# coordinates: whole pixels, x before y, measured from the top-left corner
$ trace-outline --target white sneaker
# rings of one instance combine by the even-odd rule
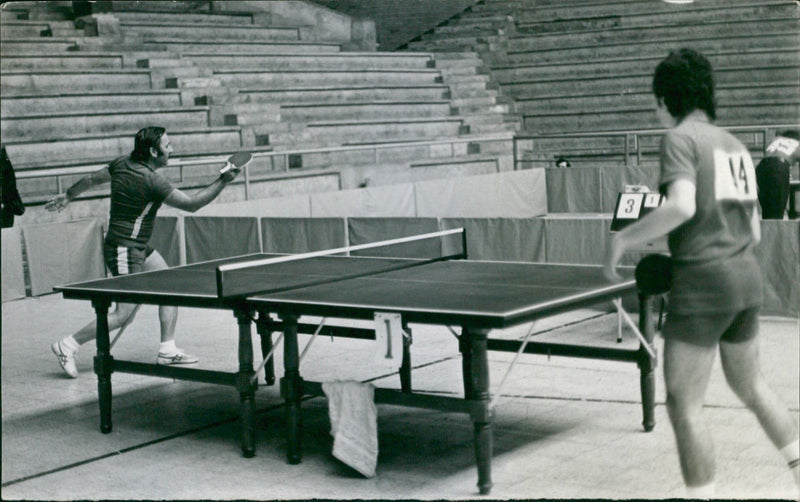
[[[78,374],[75,356],[77,352],[71,352],[65,351],[62,347],[61,340],[51,345],[51,349],[56,356],[61,367],[70,377],[77,378]]]
[[[174,354],[167,354],[158,352],[157,363],[161,365],[172,365],[195,364],[200,360],[197,357],[186,354],[178,348]]]

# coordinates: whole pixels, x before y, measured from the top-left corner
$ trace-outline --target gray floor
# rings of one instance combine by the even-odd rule
[[[380,452],[376,477],[367,480],[332,457],[326,400],[318,398],[303,402],[303,462],[293,466],[285,461],[284,419],[277,387],[258,388],[257,454],[253,459],[242,458],[239,448],[238,397],[233,388],[122,374],[114,374],[114,431],[106,436],[99,432],[95,377],[92,371],[93,343],[79,353],[79,379],[65,379],[49,349],[49,343],[81,327],[93,315],[89,304],[52,295],[2,304],[2,499],[376,499],[478,499],[471,423],[466,415],[380,405],[378,413]],[[502,390],[494,421],[493,499],[559,498],[682,498],[683,492],[673,437],[665,412],[662,368],[657,369],[656,429],[650,433],[642,432],[637,369],[634,364],[530,355],[521,357]],[[722,498],[797,500],[800,494],[789,471],[756,422],[727,388],[717,362],[707,399],[706,416],[711,425],[718,460],[717,493]],[[317,339],[301,366],[303,377],[312,380],[373,379],[377,386],[396,387],[399,378],[372,366],[372,345],[367,341]],[[179,345],[202,358],[200,367],[232,371],[236,368],[236,324],[230,312],[183,309],[178,322]],[[461,393],[459,352],[453,335],[446,329],[414,325],[414,388],[455,395]],[[767,378],[798,419],[800,332],[797,319],[762,319],[762,361]],[[590,343],[614,343],[617,317],[589,310],[538,322],[534,328],[541,338],[582,339]],[[145,306],[113,352],[119,358],[147,360],[155,358],[157,316],[154,308]],[[492,389],[496,389],[514,354],[490,353]],[[528,326],[496,334],[518,338],[526,333]],[[589,320],[560,329],[552,329],[579,318]],[[626,331],[623,344],[635,344],[635,337]]]

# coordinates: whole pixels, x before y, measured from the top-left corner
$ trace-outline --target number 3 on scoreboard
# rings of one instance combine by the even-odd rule
[[[751,157],[746,152],[728,153],[717,150],[714,152],[715,174],[715,194],[717,200],[733,200],[744,201],[757,199],[757,192],[755,172]]]

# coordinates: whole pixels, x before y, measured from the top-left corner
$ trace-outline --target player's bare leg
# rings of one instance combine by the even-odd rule
[[[163,305],[159,307],[159,316],[161,340],[157,361],[160,364],[174,365],[179,364],[192,364],[199,361],[196,357],[185,353],[176,346],[174,338],[178,314],[178,308],[174,306],[165,306]],[[167,263],[157,251],[153,251],[147,258],[143,265],[143,271],[149,271],[162,270],[168,268]]]
[[[667,393],[667,409],[676,439],[683,478],[688,490],[709,488],[712,492],[715,473],[715,454],[712,440],[702,415],[703,403],[715,357],[716,346],[708,347],[690,344],[667,336],[664,347],[664,370]]]

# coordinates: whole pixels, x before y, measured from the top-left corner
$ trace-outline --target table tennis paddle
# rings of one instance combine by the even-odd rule
[[[232,155],[227,159],[226,164],[220,171],[220,174],[224,174],[228,172],[233,170],[238,171],[245,167],[252,159],[252,152],[242,151],[244,152],[238,152]]]

